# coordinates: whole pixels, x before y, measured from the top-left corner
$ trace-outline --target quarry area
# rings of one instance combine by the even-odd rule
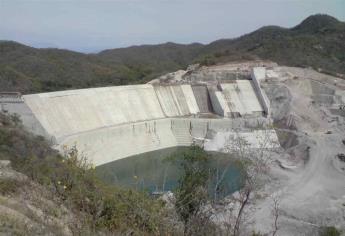
[[[280,66],[268,60],[203,67],[194,64],[186,69],[164,75],[146,84],[73,90],[37,94],[23,95],[12,93],[2,94],[0,98],[0,111],[19,114],[26,128],[36,134],[46,137],[54,148],[63,151],[66,147],[75,146],[97,166],[138,154],[171,147],[180,146],[201,145],[205,150],[224,152],[226,148],[237,149],[236,144],[230,141],[240,137],[246,141],[250,149],[266,149],[270,151],[269,179],[251,205],[249,218],[252,223],[249,229],[269,234],[272,227],[272,195],[279,198],[279,235],[314,235],[319,225],[333,225],[345,231],[345,80],[319,73],[311,69],[306,69]],[[214,218],[220,222],[226,218],[226,211],[219,210]]]
[[[265,73],[258,68],[253,70],[259,74],[257,76],[264,99],[268,98],[267,104],[269,110],[267,118],[274,129],[269,132],[270,146],[265,148],[272,148],[272,162],[270,166],[270,180],[252,205],[250,220],[253,225],[252,230],[269,233],[273,223],[272,208],[272,198],[278,198],[280,208],[279,231],[278,235],[317,235],[317,228],[321,225],[335,225],[341,229],[345,229],[345,164],[344,160],[345,146],[345,80],[319,73],[311,69],[283,67],[272,64],[266,65]],[[226,71],[236,71],[235,76],[239,79],[240,69],[248,70],[248,67],[231,64],[192,72],[190,77],[192,81],[202,78],[211,78],[204,75],[211,72],[214,80],[220,81],[231,76]],[[232,135],[230,131],[220,131],[212,138],[206,141],[205,146],[206,150],[222,151],[228,137]],[[255,135],[254,141],[249,138],[247,133],[241,133],[253,148],[259,148],[261,139],[268,135],[266,130],[264,135]],[[182,79],[178,71],[174,76],[163,78],[178,81]],[[220,213],[216,219],[226,221],[227,215]],[[276,132],[278,137],[280,148],[277,148],[276,141],[273,137]]]

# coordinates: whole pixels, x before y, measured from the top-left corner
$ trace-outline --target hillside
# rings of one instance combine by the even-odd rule
[[[97,54],[84,54],[66,50],[54,49],[37,49],[14,42],[6,41],[0,41],[0,87],[2,91],[20,91],[24,93],[28,93],[90,87],[142,83],[162,74],[184,68],[191,63],[213,64],[236,60],[268,59],[284,65],[293,66],[312,67],[330,73],[345,73],[345,23],[327,15],[314,15],[305,19],[301,24],[289,29],[273,26],[264,27],[235,39],[223,39],[204,45],[195,43],[187,45],[168,43],[157,45],[150,45],[134,46],[126,48],[105,50]]]
[[[164,214],[168,215],[163,207],[163,202],[155,199],[150,198],[148,194],[103,183],[97,176],[91,164],[74,148],[67,149],[63,156],[59,154],[49,146],[47,141],[24,130],[20,121],[17,116],[7,116],[0,112],[0,235],[162,235],[159,231],[173,232]]]
[[[268,59],[284,65],[306,67],[311,67],[329,72],[345,73],[345,43],[345,24],[330,16],[324,15],[315,15],[307,18],[300,24],[290,29],[283,28],[275,26],[268,26],[233,40],[220,40],[212,43],[204,48],[205,52],[210,54],[214,62],[225,61],[243,57],[253,58],[257,57],[263,59]]]

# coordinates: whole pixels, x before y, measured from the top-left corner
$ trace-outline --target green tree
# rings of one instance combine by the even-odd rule
[[[324,227],[320,230],[320,234],[318,235],[323,236],[340,236],[341,234],[341,233],[338,229],[333,226],[326,226],[328,227]]]
[[[208,185],[211,171],[209,168],[209,159],[207,153],[201,148],[193,145],[191,148],[173,157],[173,160],[178,162],[183,172],[179,180],[179,185],[176,191],[176,202],[175,204],[177,213],[179,217],[183,222],[185,226],[185,234],[189,234],[191,225],[197,220],[200,224],[200,220],[206,219],[205,215],[203,215],[203,209],[208,199]]]

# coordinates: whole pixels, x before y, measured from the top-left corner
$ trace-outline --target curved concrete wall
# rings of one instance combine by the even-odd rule
[[[134,86],[124,86],[76,90],[48,93],[29,95],[24,96],[24,102],[28,105],[47,132],[55,136],[58,140],[62,138],[73,134],[95,129],[127,123],[164,118],[164,115],[152,85],[136,85]]]
[[[131,124],[126,124],[113,127],[99,129],[67,137],[63,142],[59,144],[57,148],[62,150],[65,144],[70,147],[75,145],[86,157],[96,165],[100,165],[123,158],[134,155],[160,149],[178,146],[175,136],[172,132],[170,119],[162,119],[162,120],[139,122]]]
[[[208,119],[186,118],[168,118],[164,119],[126,124],[113,127],[99,129],[69,136],[55,147],[62,151],[65,145],[69,147],[75,146],[87,157],[96,165],[100,165],[123,158],[134,155],[151,151],[177,146],[189,146],[193,143],[193,139],[204,139],[208,130],[219,131],[227,131],[245,127],[254,127],[265,120],[260,118],[248,119],[247,123],[241,119]]]
[[[252,121],[240,119],[200,119],[192,118],[195,114],[213,112],[207,87],[203,86],[180,85],[156,86],[146,84],[140,85],[111,87],[75,90],[37,94],[23,96],[25,104],[29,107],[35,117],[50,137],[54,138],[57,149],[63,150],[64,145],[71,146],[76,145],[78,149],[93,161],[95,165],[100,165],[111,161],[146,152],[176,146],[187,146],[192,144],[193,138],[198,140],[205,138],[208,130],[224,130],[253,125],[261,118],[256,118]],[[235,104],[237,111],[243,114],[260,110],[255,102],[250,81],[240,81],[239,87],[243,94],[238,96],[239,91],[229,91],[230,95],[237,99]],[[224,98],[220,107],[225,115],[229,112],[225,108],[230,101],[225,99],[224,91],[228,91],[226,85],[223,91],[217,91],[215,99]],[[241,105],[241,109],[237,109]]]
[[[141,121],[161,119],[168,117],[175,117],[188,116],[196,114],[200,111],[192,89],[190,85],[162,86],[153,87],[152,85],[148,84],[144,85],[122,86],[88,89],[74,90],[39,94],[27,95],[24,96],[24,101],[28,105],[39,121],[48,133],[56,138],[58,142],[66,137],[74,134],[96,129]]]

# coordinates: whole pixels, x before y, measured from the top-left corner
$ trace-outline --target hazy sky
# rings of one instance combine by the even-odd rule
[[[236,37],[254,30],[265,25],[277,25],[287,27],[291,27],[297,24],[309,15],[317,13],[327,13],[345,22],[345,0],[310,0],[306,1],[298,0],[272,0],[268,1],[254,0],[239,0],[235,1],[229,0],[0,0],[0,39],[13,40],[36,47],[55,47],[87,52],[93,52],[108,48],[124,47],[132,45],[161,43],[168,42],[187,43],[196,42],[207,43],[217,39]]]

